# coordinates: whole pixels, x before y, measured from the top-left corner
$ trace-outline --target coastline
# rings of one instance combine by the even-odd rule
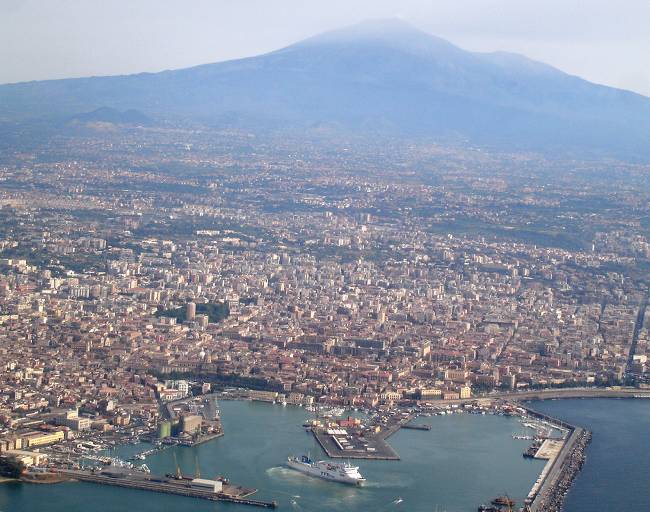
[[[523,509],[537,512],[556,511],[561,509],[564,498],[575,477],[581,469],[585,450],[588,443],[587,437],[588,431],[582,427],[577,426],[555,417],[540,413],[534,409],[534,405],[526,404],[515,401],[506,401],[499,397],[481,398],[477,397],[472,399],[464,400],[468,403],[479,403],[494,402],[509,403],[515,407],[522,408],[532,415],[537,415],[545,421],[554,423],[565,428],[570,426],[576,434],[574,438],[568,435],[567,440],[562,449],[563,459],[568,464],[564,467],[559,456],[545,465],[540,476],[544,476],[543,482],[539,485],[537,493],[533,496],[528,508]],[[618,394],[621,390],[599,390],[607,393],[605,397],[598,397],[591,394],[587,396],[556,396],[551,392],[541,392],[542,400],[580,399],[595,398],[638,399],[639,392],[637,388],[636,393],[625,392],[623,396],[613,396],[612,391]],[[551,478],[551,469],[562,466],[568,470],[554,473],[555,477]],[[439,406],[445,406],[454,405],[449,401],[440,401],[433,402]],[[236,398],[233,401],[246,401],[246,399]],[[531,400],[526,393],[526,400]],[[281,402],[274,405],[282,406]],[[581,394],[586,390],[580,390]],[[646,396],[642,391],[641,395]]]

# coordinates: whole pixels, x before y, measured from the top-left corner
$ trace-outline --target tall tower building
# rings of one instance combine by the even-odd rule
[[[191,321],[195,319],[196,315],[196,304],[193,302],[188,302],[186,306],[186,320]]]

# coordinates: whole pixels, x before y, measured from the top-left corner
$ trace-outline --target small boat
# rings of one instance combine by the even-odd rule
[[[499,496],[492,500],[492,504],[497,506],[501,506],[514,507],[515,505],[515,501],[510,499],[508,496]]]

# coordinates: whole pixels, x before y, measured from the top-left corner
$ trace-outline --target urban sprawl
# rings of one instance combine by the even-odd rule
[[[642,169],[629,164],[549,160],[533,155],[492,155],[476,150],[446,150],[432,145],[406,146],[391,141],[371,145],[337,141],[251,140],[251,135],[170,128],[112,130],[101,126],[81,135],[56,137],[43,147],[26,147],[2,158],[0,169],[0,451],[28,454],[38,463],[38,448],[85,438],[112,439],[137,431],[161,433],[165,403],[219,388],[246,388],[260,397],[297,404],[387,410],[402,404],[486,397],[492,393],[566,387],[647,386],[649,345],[647,305],[650,222],[649,193]],[[196,420],[196,411],[182,411],[181,433],[187,436],[218,434],[220,426]]]

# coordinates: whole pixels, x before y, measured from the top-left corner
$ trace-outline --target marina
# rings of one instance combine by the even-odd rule
[[[565,460],[575,461],[576,438],[581,438],[583,430],[516,403],[499,402],[490,404],[475,402],[461,405],[443,405],[419,407],[404,410],[378,411],[362,419],[353,417],[337,418],[345,412],[317,407],[304,408],[307,413],[316,413],[316,418],[303,423],[311,433],[321,449],[332,459],[399,460],[401,456],[388,444],[387,439],[401,429],[420,431],[431,431],[432,425],[427,422],[414,423],[415,417],[430,418],[452,414],[499,415],[516,418],[524,431],[533,431],[534,435],[512,434],[511,438],[516,441],[533,440],[532,444],[523,452],[524,458],[547,461],[527,495],[522,501],[524,510],[542,511],[551,502],[562,504],[561,494],[558,490],[575,476],[575,464],[567,466]],[[181,476],[181,470],[173,453],[176,475],[168,474],[165,483],[147,475],[151,471],[146,464],[136,467],[133,463],[145,459],[159,450],[162,445],[158,443],[153,448],[135,453],[124,462],[114,458],[96,457],[100,462],[115,465],[117,460],[123,467],[140,470],[117,482],[113,479],[108,480],[100,473],[83,473],[85,480],[116,485],[152,490],[151,484],[154,479],[158,491],[221,501],[220,498],[242,500],[256,491],[213,495],[196,494],[184,484],[179,487],[178,482],[192,480]],[[325,461],[314,462],[307,456],[288,458],[287,465],[294,470],[323,479],[358,484],[365,483],[366,479],[360,475],[357,467]],[[192,402],[186,400],[175,403],[175,406],[186,406]],[[481,505],[480,510],[490,510],[491,506]],[[276,503],[272,500],[263,503]]]

